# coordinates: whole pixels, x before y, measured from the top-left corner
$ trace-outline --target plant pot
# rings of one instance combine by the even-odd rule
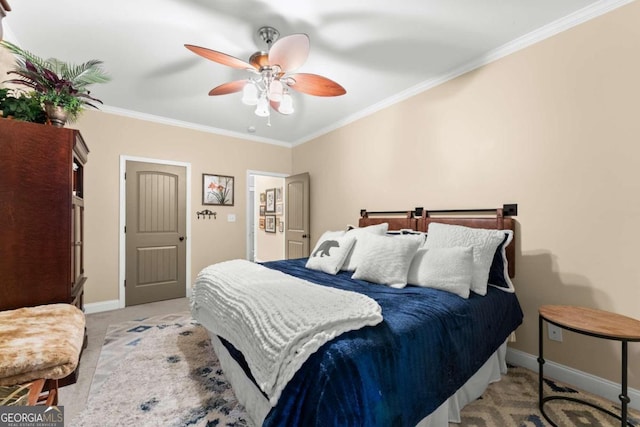
[[[65,124],[68,118],[68,112],[61,106],[56,105],[49,103],[45,103],[45,111],[49,120],[53,126],[58,127],[64,127]]]

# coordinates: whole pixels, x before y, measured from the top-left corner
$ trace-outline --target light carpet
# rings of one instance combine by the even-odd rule
[[[71,422],[71,426],[230,426],[251,426],[242,406],[238,403],[220,367],[205,329],[192,320],[188,312],[134,320],[111,326],[107,331],[104,344],[93,380],[86,408]],[[463,409],[461,427],[542,427],[549,426],[537,409],[537,374],[524,368],[509,367],[509,372],[501,381],[491,385],[482,397]],[[602,427],[620,425],[619,421],[587,406],[565,401],[553,401],[546,404],[546,411],[559,427]],[[545,380],[545,392],[586,399],[604,407],[619,414],[619,405],[550,380]],[[640,413],[631,410],[630,422],[640,427]]]

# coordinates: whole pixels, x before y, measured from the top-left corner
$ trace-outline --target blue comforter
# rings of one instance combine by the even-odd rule
[[[409,286],[402,290],[351,279],[351,273],[341,272],[336,276],[304,268],[307,259],[297,259],[264,263],[268,267],[322,285],[359,292],[376,300],[382,308],[383,322],[375,326],[345,333],[327,343],[309,358],[288,384],[278,402],[265,419],[264,426],[315,426],[319,427],[342,426],[401,426],[412,427],[438,407],[470,378],[521,323],[523,314],[515,294],[509,293],[490,287],[486,296],[482,297],[474,294],[467,300],[450,293],[434,289]]]

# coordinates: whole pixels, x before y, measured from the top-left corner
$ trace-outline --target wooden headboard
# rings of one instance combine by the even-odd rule
[[[511,216],[517,214],[517,205],[504,205],[503,208],[491,209],[463,210],[446,210],[428,211],[422,208],[408,211],[385,211],[369,212],[363,209],[360,213],[359,228],[387,222],[390,230],[410,229],[428,233],[429,224],[433,222],[465,226],[475,228],[512,230],[514,234],[512,240],[505,250],[508,263],[509,274],[511,278],[515,277],[515,244],[516,240],[515,227],[515,222]],[[473,213],[483,213],[483,216],[468,216]],[[446,214],[453,214],[456,216],[443,216]],[[509,215],[505,215],[505,210]]]

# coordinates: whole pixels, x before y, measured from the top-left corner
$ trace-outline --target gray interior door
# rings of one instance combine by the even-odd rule
[[[126,162],[126,256],[125,301],[126,306],[182,297],[186,295],[186,167],[130,161]]]
[[[310,228],[310,198],[309,189],[310,178],[308,173],[304,173],[285,178],[286,197],[285,195],[286,212],[285,243],[286,259],[308,257],[310,250],[309,246],[310,238],[309,232]]]

